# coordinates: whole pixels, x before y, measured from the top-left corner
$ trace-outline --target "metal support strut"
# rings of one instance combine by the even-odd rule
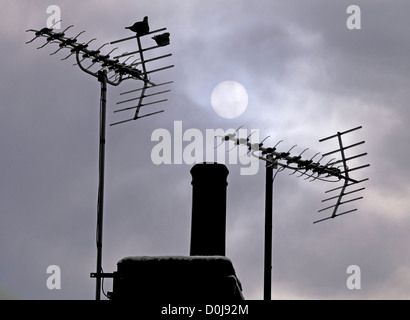
[[[96,300],[100,300],[101,296],[102,265],[102,248],[103,226],[103,214],[104,192],[104,178],[105,156],[105,138],[106,116],[106,103],[107,81],[107,72],[104,70],[98,72],[98,80],[101,84],[100,116],[100,130],[99,153],[99,178],[98,193],[97,216],[97,237],[96,241],[97,245],[97,251],[96,282]]]
[[[267,301],[271,300],[271,289],[272,267],[272,239],[273,217],[273,165],[267,161],[266,168],[266,178],[265,201],[265,241],[264,264],[264,300]]]

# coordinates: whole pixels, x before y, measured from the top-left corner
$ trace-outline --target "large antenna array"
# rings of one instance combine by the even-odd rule
[[[111,126],[164,112],[163,110],[142,115],[140,115],[140,107],[168,101],[164,99],[142,103],[145,98],[157,96],[171,91],[167,90],[146,94],[147,90],[157,87],[167,85],[173,83],[173,81],[157,84],[152,81],[149,75],[153,73],[174,67],[174,65],[169,65],[151,70],[147,70],[147,64],[172,56],[170,53],[164,55],[151,57],[148,59],[144,59],[144,52],[167,46],[169,43],[169,33],[157,34],[167,28],[163,28],[110,42],[105,43],[98,48],[93,50],[89,48],[90,43],[96,40],[96,37],[87,42],[80,43],[77,38],[86,31],[82,31],[73,37],[66,36],[66,32],[74,26],[71,25],[60,32],[54,31],[53,26],[49,28],[48,27],[38,30],[30,29],[25,32],[34,32],[35,37],[25,43],[27,44],[32,42],[38,38],[45,38],[47,42],[36,49],[41,49],[51,43],[58,44],[58,49],[49,55],[54,55],[63,49],[69,50],[69,54],[60,60],[63,61],[75,54],[76,62],[74,65],[78,65],[81,70],[97,78],[101,78],[101,72],[106,72],[106,83],[117,87],[121,82],[128,79],[141,80],[144,87],[121,93],[121,95],[125,95],[136,92],[142,92],[136,97],[116,103],[121,104],[133,101],[138,101],[136,106],[115,110],[114,113],[118,112],[135,109],[134,116],[129,119],[111,124]],[[106,45],[111,45],[133,39],[137,39],[138,50],[131,52],[126,52],[117,56],[111,57],[112,53],[119,48],[117,47],[113,48],[108,52],[103,55],[102,50]],[[141,37],[156,34],[153,38],[156,44],[147,48],[142,47]],[[138,54],[139,58],[134,58],[134,54]],[[89,65],[85,65],[88,61]]]
[[[60,60],[64,61],[75,55],[76,63],[82,71],[98,79],[101,84],[100,111],[99,167],[98,201],[97,206],[97,233],[96,237],[97,247],[97,273],[91,273],[91,277],[96,279],[96,300],[100,300],[101,294],[101,280],[107,275],[103,273],[102,264],[102,244],[103,222],[104,187],[105,138],[106,116],[106,100],[107,84],[117,86],[125,80],[131,79],[142,81],[143,87],[121,93],[122,96],[137,92],[137,96],[118,102],[117,105],[136,101],[136,105],[113,111],[118,112],[135,109],[133,117],[111,124],[112,126],[164,112],[164,110],[140,114],[141,107],[147,106],[167,101],[167,99],[154,100],[159,96],[171,90],[152,91],[155,87],[170,85],[172,81],[157,84],[152,81],[150,74],[174,67],[173,65],[162,66],[151,70],[147,69],[148,64],[171,56],[173,54],[167,54],[159,56],[152,56],[146,59],[144,53],[170,44],[170,36],[168,32],[160,34],[165,28],[149,31],[148,17],[144,17],[143,21],[137,22],[131,27],[125,27],[136,33],[133,36],[106,43],[94,50],[89,48],[90,43],[96,40],[95,38],[88,41],[80,43],[77,38],[86,31],[82,31],[73,37],[67,37],[66,33],[73,25],[69,26],[61,32],[53,30],[54,26],[62,20],[58,21],[51,26],[38,30],[30,29],[25,32],[34,32],[35,37],[25,43],[28,44],[39,38],[45,38],[46,42],[36,49],[41,49],[50,44],[57,44],[58,48],[49,55],[55,55],[62,50],[69,50],[69,54]],[[111,57],[112,53],[119,48],[113,48],[105,53],[101,53],[105,46],[136,39],[138,50],[129,53],[125,52],[117,56]],[[156,44],[144,48],[140,38],[155,34],[152,38]],[[138,58],[134,58],[134,54],[138,54]]]
[[[316,153],[313,157],[303,159],[302,156],[309,148],[307,148],[297,155],[291,155],[291,151],[296,147],[296,145],[284,152],[277,151],[277,146],[284,140],[280,140],[274,147],[264,147],[264,142],[268,137],[261,142],[251,143],[251,134],[246,138],[236,137],[240,127],[234,133],[223,136],[221,144],[224,142],[233,141],[236,146],[246,146],[251,154],[255,157],[266,162],[268,167],[272,167],[282,171],[285,169],[289,169],[293,171],[290,175],[298,173],[298,177],[304,177],[311,182],[317,180],[332,182],[343,181],[343,185],[325,192],[328,193],[340,190],[340,194],[323,200],[322,202],[336,200],[335,204],[320,210],[319,213],[333,208],[331,216],[314,222],[315,223],[331,219],[357,210],[358,209],[350,210],[346,212],[338,213],[338,209],[344,204],[352,202],[364,198],[360,197],[343,201],[345,196],[364,190],[365,188],[357,189],[346,193],[346,190],[349,186],[356,185],[369,179],[356,180],[350,176],[350,172],[355,171],[370,166],[369,164],[362,165],[354,168],[349,168],[348,161],[365,156],[368,153],[363,153],[347,157],[344,151],[366,143],[363,141],[346,146],[344,146],[342,139],[343,135],[362,128],[361,126],[318,140],[321,142],[335,138],[338,138],[339,148],[333,151],[323,154],[317,162],[313,160],[321,153]],[[326,162],[320,162],[326,157],[336,153],[340,153],[341,159],[332,158]]]
[[[318,162],[313,159],[321,153],[316,153],[310,158],[302,158],[302,155],[309,149],[307,148],[296,155],[291,155],[291,151],[297,146],[295,145],[287,151],[278,151],[277,146],[284,140],[281,140],[272,147],[264,147],[264,143],[267,138],[260,142],[252,143],[251,140],[252,133],[245,138],[237,137],[239,128],[233,133],[221,137],[221,142],[218,147],[225,142],[234,141],[234,147],[241,146],[247,146],[248,152],[257,158],[266,162],[265,216],[264,283],[264,300],[271,300],[272,240],[273,214],[273,182],[274,180],[273,169],[277,169],[276,173],[288,169],[292,171],[290,175],[298,173],[298,177],[303,177],[311,182],[318,180],[332,182],[342,182],[341,186],[326,191],[326,193],[330,193],[340,190],[340,194],[325,199],[321,202],[336,201],[333,205],[324,208],[318,211],[321,212],[332,209],[332,213],[328,217],[317,220],[314,223],[322,222],[358,210],[356,209],[347,210],[339,213],[339,209],[345,204],[353,202],[361,199],[364,197],[359,197],[347,199],[345,197],[366,189],[364,187],[355,189],[351,191],[347,191],[348,187],[355,186],[369,179],[365,179],[357,180],[351,177],[350,173],[369,166],[369,164],[362,165],[351,168],[347,165],[350,160],[357,159],[367,155],[367,153],[362,153],[350,156],[346,155],[346,150],[356,147],[365,143],[364,141],[345,146],[341,138],[346,134],[363,128],[360,126],[343,132],[338,132],[334,135],[318,140],[321,142],[337,138],[338,144],[338,149],[329,152],[322,155]],[[328,161],[323,159],[328,156],[340,153],[341,159],[332,158]]]

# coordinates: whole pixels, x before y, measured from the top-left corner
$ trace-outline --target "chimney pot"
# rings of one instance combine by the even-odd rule
[[[227,179],[229,171],[225,165],[216,163],[201,163],[193,166],[191,170],[193,191],[192,207],[191,238],[190,255],[195,256],[214,255],[225,256],[226,234],[226,209]]]

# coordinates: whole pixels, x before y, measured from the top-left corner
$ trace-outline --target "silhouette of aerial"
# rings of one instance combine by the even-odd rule
[[[137,33],[138,36],[142,36],[148,33],[149,33],[149,29],[148,18],[149,17],[145,16],[142,21],[139,21],[135,23],[131,26],[129,27],[125,27],[125,29],[128,29],[136,33]]]
[[[97,272],[90,275],[92,278],[96,278],[96,300],[101,300],[101,295],[102,281],[105,276],[102,270],[102,239],[103,205],[104,183],[105,140],[107,89],[108,85],[118,86],[122,81],[127,79],[142,80],[144,83],[143,88],[137,89],[137,91],[142,89],[143,94],[139,98],[139,105],[135,107],[129,107],[118,111],[123,111],[138,108],[133,118],[110,124],[115,125],[146,117],[163,112],[164,110],[139,115],[139,108],[144,105],[152,104],[167,101],[167,99],[152,101],[147,104],[142,104],[142,99],[146,96],[156,95],[171,91],[167,90],[148,95],[144,95],[146,90],[154,86],[164,85],[172,83],[172,81],[159,84],[153,84],[146,76],[142,77],[142,71],[136,68],[134,63],[126,64],[126,60],[120,63],[118,58],[128,55],[127,52],[110,60],[110,54],[118,48],[112,49],[107,55],[100,55],[100,49],[109,43],[106,43],[96,50],[92,50],[88,49],[89,43],[95,39],[91,40],[86,43],[81,43],[77,42],[77,37],[86,31],[82,31],[72,38],[66,36],[66,31],[74,26],[72,24],[61,32],[57,32],[51,27],[43,28],[39,30],[30,29],[26,32],[34,32],[35,37],[25,43],[27,44],[32,42],[38,38],[46,38],[46,43],[37,48],[40,49],[50,43],[59,44],[59,48],[54,52],[50,54],[53,55],[65,48],[70,50],[70,54],[60,60],[65,60],[75,54],[77,63],[81,70],[94,77],[101,83],[100,108],[99,172],[98,192],[97,203],[97,230],[96,234],[97,256]],[[142,54],[143,49],[139,37],[150,33],[149,31],[148,17],[146,15],[143,20],[135,23],[130,27],[125,28],[137,33],[137,42],[144,73],[146,73],[145,64]],[[136,37],[128,37],[110,43],[111,44],[133,39]],[[83,64],[88,58],[92,63],[86,69]],[[151,60],[156,60],[171,56],[170,54],[159,57],[151,58]],[[173,65],[154,70],[159,71],[173,67]],[[100,64],[98,68],[91,69],[96,63]],[[166,27],[159,30],[151,32],[153,34],[162,30],[166,30]],[[130,101],[134,99],[119,102],[121,103]]]
[[[158,46],[165,46],[170,44],[170,33],[167,32],[153,37],[151,38],[154,40],[155,40]]]

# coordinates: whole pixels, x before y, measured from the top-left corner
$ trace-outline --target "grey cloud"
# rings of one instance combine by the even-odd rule
[[[106,189],[104,244],[104,272],[114,272],[118,260],[129,255],[189,254],[191,202],[190,164],[155,166],[151,160],[151,132],[162,127],[172,133],[174,121],[183,121],[183,129],[196,128],[203,132],[207,129],[245,127],[259,130],[261,138],[270,135],[266,145],[285,140],[279,147],[285,150],[298,143],[296,152],[310,146],[307,156],[332,149],[336,145],[317,143],[319,138],[360,124],[364,128],[348,140],[365,139],[370,167],[364,174],[371,178],[355,213],[314,226],[325,191],[335,185],[322,182],[309,183],[283,172],[276,177],[274,194],[273,293],[274,298],[405,299],[409,284],[409,257],[406,245],[409,223],[406,215],[407,199],[408,120],[407,3],[399,0],[393,4],[377,1],[357,1],[362,10],[362,31],[350,31],[345,28],[347,1],[332,2],[308,1],[222,1],[141,1],[123,1],[120,5],[108,2],[90,1],[73,5],[60,1],[64,26],[75,25],[70,34],[87,29],[81,40],[97,37],[96,45],[129,35],[123,27],[148,15],[153,27],[167,27],[171,34],[172,69],[154,76],[157,82],[174,80],[168,102],[161,106],[167,111],[157,116],[107,130]],[[12,297],[27,299],[94,299],[94,282],[88,275],[95,270],[95,237],[97,185],[99,83],[72,66],[73,60],[60,62],[67,52],[50,57],[53,47],[37,51],[40,40],[25,46],[30,37],[24,30],[44,26],[48,1],[24,4],[8,1],[9,10],[0,14],[3,53],[1,82],[2,112],[0,119],[1,178],[0,207],[1,298]],[[233,261],[247,298],[262,299],[263,274],[264,170],[262,162],[256,176],[240,176],[238,165],[228,165],[227,254]],[[247,88],[250,100],[248,109],[238,120],[219,119],[210,106],[210,95],[215,84],[228,79],[239,81]],[[127,82],[119,88],[108,88],[108,123],[127,115],[112,114],[120,92],[138,87],[137,83]],[[346,267],[353,263],[362,268],[363,289],[353,292],[346,288]],[[62,269],[62,290],[57,292],[46,289],[46,266],[57,263]],[[123,44],[119,51],[133,50],[135,43]],[[111,282],[105,281],[106,290],[111,291]]]

